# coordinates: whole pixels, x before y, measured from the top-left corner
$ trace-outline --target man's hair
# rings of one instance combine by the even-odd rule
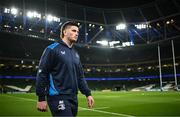
[[[60,37],[63,38],[64,36],[64,32],[63,31],[69,26],[75,26],[79,28],[79,25],[74,21],[68,21],[64,23],[61,27],[60,33]]]

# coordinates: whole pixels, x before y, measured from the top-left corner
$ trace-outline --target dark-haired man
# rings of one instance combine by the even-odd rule
[[[59,41],[52,44],[47,47],[44,51],[42,56],[40,60],[39,67],[37,75],[36,84],[36,93],[38,97],[37,108],[38,110],[43,111],[47,111],[48,105],[50,109],[53,116],[75,116],[77,115],[78,107],[78,98],[77,100],[78,88],[87,98],[88,105],[91,109],[92,108],[94,104],[94,100],[92,96],[91,97],[91,92],[85,80],[84,79],[84,75],[83,70],[78,53],[73,49],[73,44],[77,41],[79,33],[79,27],[77,23],[70,21],[64,23],[61,27],[61,38]]]

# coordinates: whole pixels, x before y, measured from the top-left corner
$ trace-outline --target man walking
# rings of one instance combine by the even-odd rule
[[[74,50],[73,45],[77,40],[78,38],[79,32],[79,28],[78,24],[72,21],[68,21],[63,24],[61,28],[61,39],[53,44],[50,45],[45,49],[43,54],[40,60],[36,83],[36,93],[38,97],[37,108],[38,110],[43,111],[47,111],[48,105],[50,109],[53,116],[75,116],[77,115],[78,107],[78,98],[77,100],[78,88],[87,98],[88,105],[91,109],[92,108],[94,104],[94,100],[92,96],[91,97],[91,92],[85,80],[84,79],[84,74],[83,70],[78,53]]]

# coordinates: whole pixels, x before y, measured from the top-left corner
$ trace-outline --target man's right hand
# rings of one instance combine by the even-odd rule
[[[48,111],[48,106],[46,101],[40,101],[42,102],[37,102],[37,108],[39,111],[46,112]]]

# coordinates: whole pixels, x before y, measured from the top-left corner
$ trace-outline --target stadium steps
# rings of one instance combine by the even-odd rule
[[[32,86],[33,85],[27,85],[24,89],[16,86],[10,85],[5,85],[5,87],[9,88],[22,92],[26,92],[30,91],[30,90]]]
[[[147,85],[139,87],[134,88],[130,91],[147,91],[154,87],[156,85],[154,84],[150,84],[148,85]]]

